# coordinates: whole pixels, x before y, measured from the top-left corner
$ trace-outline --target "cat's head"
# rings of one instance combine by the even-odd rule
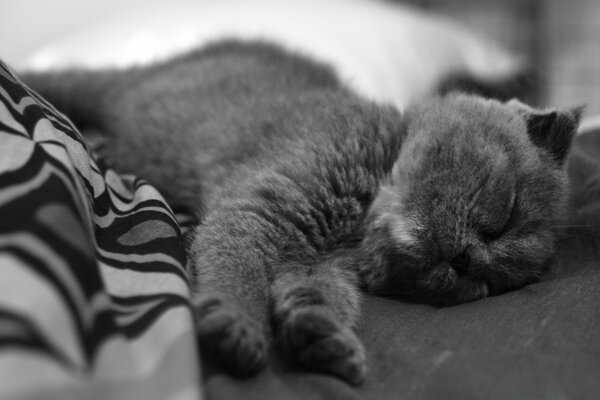
[[[393,295],[441,305],[469,301],[517,288],[537,280],[548,266],[555,248],[555,228],[563,218],[567,193],[565,160],[581,114],[580,108],[565,111],[533,109],[515,100],[505,103],[464,95],[451,95],[423,103],[407,112],[407,137],[389,178],[384,181],[368,215],[363,249],[369,260],[361,268],[361,275],[368,290],[374,293]]]

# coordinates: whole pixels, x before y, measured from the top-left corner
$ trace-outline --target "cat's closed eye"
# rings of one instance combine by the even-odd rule
[[[492,223],[484,224],[479,228],[479,234],[483,242],[488,243],[498,240],[508,231],[513,227],[516,222],[515,220],[517,216],[517,197],[516,193],[513,193],[507,207],[500,213],[494,216]]]

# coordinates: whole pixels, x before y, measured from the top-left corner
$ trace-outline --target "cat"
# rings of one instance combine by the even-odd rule
[[[375,294],[440,305],[453,305],[516,289],[539,279],[551,261],[556,244],[553,229],[563,218],[567,188],[565,161],[582,109],[537,110],[515,100],[504,102],[458,93],[427,99],[401,113],[393,107],[364,100],[347,89],[330,67],[266,43],[222,42],[153,66],[117,71],[81,71],[24,75],[24,80],[73,119],[84,132],[99,131],[106,139],[105,155],[119,172],[135,172],[158,187],[171,204],[182,204],[198,212],[200,222],[194,229],[189,247],[194,310],[201,349],[234,374],[254,374],[265,365],[270,347],[279,344],[288,358],[304,368],[330,374],[355,385],[363,381],[366,371],[366,352],[353,329],[359,314],[360,288]]]

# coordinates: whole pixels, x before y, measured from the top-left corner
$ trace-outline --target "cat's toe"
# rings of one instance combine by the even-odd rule
[[[363,346],[352,330],[339,322],[332,314],[317,307],[313,308],[309,307],[292,312],[284,322],[283,330],[284,342],[290,355],[306,368],[331,374],[355,385],[362,383],[366,372],[366,358]]]
[[[299,356],[301,363],[306,366],[332,374],[354,385],[358,385],[363,382],[366,372],[366,359],[364,349],[362,345],[351,330],[347,329],[316,341],[311,345],[300,351]]]
[[[201,351],[221,365],[230,373],[238,375],[251,375],[261,370],[266,364],[268,350],[265,335],[261,325],[245,313],[235,304],[229,303],[218,297],[206,297],[194,300],[194,305],[197,329]]]

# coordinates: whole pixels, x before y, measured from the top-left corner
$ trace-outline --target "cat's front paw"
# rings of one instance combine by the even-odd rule
[[[284,345],[289,355],[306,368],[331,374],[355,385],[362,383],[366,372],[366,358],[363,346],[352,330],[352,329],[340,323],[329,309],[317,306],[292,309],[282,322],[281,331]]]
[[[224,297],[213,295],[197,296],[193,302],[200,346],[201,351],[224,367],[228,372],[237,375],[251,375],[261,370],[266,364],[268,351],[266,339],[263,327],[234,302],[227,301]]]

